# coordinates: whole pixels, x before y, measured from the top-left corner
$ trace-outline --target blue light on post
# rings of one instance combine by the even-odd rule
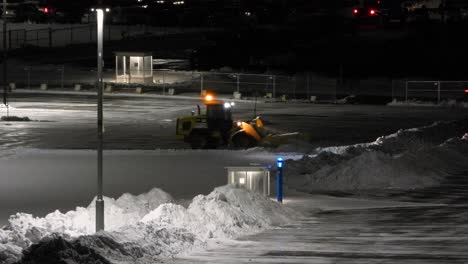
[[[277,197],[277,201],[282,203],[283,197],[283,165],[284,161],[283,158],[279,157],[277,159],[277,185],[276,183],[277,191],[276,190]]]

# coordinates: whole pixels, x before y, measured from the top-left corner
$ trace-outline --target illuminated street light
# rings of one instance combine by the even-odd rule
[[[9,113],[8,108],[8,95],[7,74],[7,13],[7,1],[3,0],[3,12],[2,16],[3,22],[3,83],[4,87],[3,100],[3,104],[6,106],[7,110],[7,117]]]
[[[98,96],[97,131],[98,143],[97,147],[98,157],[98,189],[96,203],[96,232],[104,230],[104,211],[103,188],[103,81],[102,77],[103,59],[103,37],[104,11],[100,8],[96,8],[97,22],[97,84]]]

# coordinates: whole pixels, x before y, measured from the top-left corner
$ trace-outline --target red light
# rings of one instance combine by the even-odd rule
[[[354,14],[358,14],[359,10],[358,9],[354,9],[353,12]]]
[[[465,88],[464,93],[468,93],[468,89],[466,89]]]
[[[49,13],[49,10],[46,6],[44,9],[44,13]]]
[[[376,13],[377,12],[373,9],[370,9],[369,12],[370,15],[375,15]]]

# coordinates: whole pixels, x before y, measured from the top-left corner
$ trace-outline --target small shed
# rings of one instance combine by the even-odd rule
[[[115,52],[116,61],[115,66],[116,64],[116,83],[128,83],[149,84],[153,84],[153,57],[151,52],[125,52]]]
[[[261,193],[266,196],[270,196],[270,172],[268,168],[260,166],[246,166],[244,167],[226,167],[227,171],[228,183],[237,187]]]

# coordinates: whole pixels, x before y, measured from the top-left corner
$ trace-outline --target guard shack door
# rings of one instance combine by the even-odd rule
[[[136,83],[149,84],[153,83],[153,70],[152,57],[151,53],[125,52],[116,52],[116,83]]]

